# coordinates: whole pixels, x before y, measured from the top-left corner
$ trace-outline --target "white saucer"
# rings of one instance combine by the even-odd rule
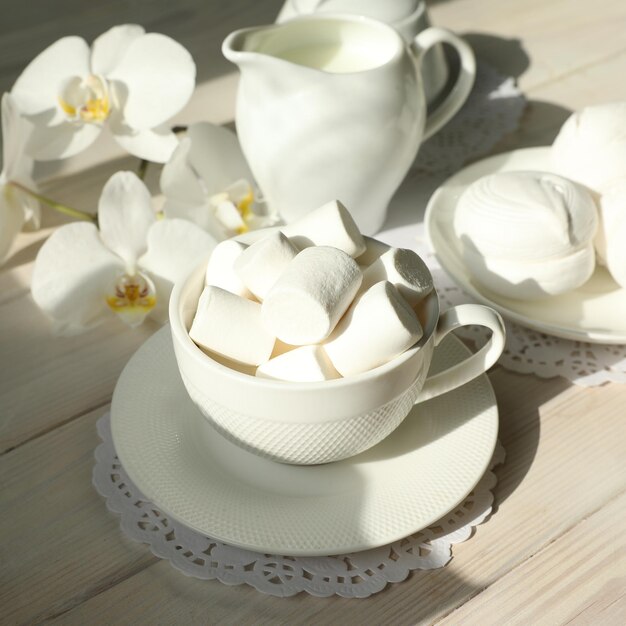
[[[272,462],[240,449],[215,432],[188,397],[178,374],[168,326],[149,339],[130,360],[116,385],[111,412],[112,436],[119,459],[132,480],[147,498],[179,521],[209,536],[237,546],[261,552],[299,556],[327,555],[358,551],[383,545],[407,536],[440,519],[462,501],[486,471],[494,450],[498,428],[498,414],[493,390],[485,375],[453,392],[414,408],[401,426],[382,443],[354,458],[321,466],[294,466]],[[468,351],[458,340],[450,336],[436,350],[432,367],[440,369],[463,358]]]
[[[432,196],[427,207],[425,221],[427,235],[441,265],[460,287],[477,300],[495,308],[506,317],[524,326],[549,334],[568,339],[597,343],[626,344],[626,289],[620,288],[604,267],[598,267],[588,282],[574,291],[540,300],[526,301],[509,299],[493,293],[475,281],[468,272],[462,259],[461,246],[454,233],[453,224],[454,215],[460,195],[472,183],[483,176],[501,171],[532,170],[550,171],[549,148],[544,147],[517,150],[485,159],[465,168],[445,182]]]

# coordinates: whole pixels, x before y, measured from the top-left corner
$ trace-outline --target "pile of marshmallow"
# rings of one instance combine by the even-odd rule
[[[341,203],[335,201],[326,204],[297,221],[263,236],[250,245],[236,239],[222,241],[213,251],[207,265],[205,284],[189,334],[192,340],[215,360],[234,369],[260,377],[295,382],[315,382],[356,375],[391,361],[419,341],[424,333],[418,315],[421,302],[434,289],[430,272],[417,254],[411,250],[392,248],[374,239],[362,236],[348,211]]]
[[[516,299],[534,299],[567,292],[582,286],[592,275],[597,264],[605,265],[616,282],[626,289],[626,102],[586,108],[574,114],[565,122],[551,149],[551,173],[538,171],[497,173],[480,179],[471,185],[460,197],[454,220],[454,230],[462,245],[463,257],[470,272],[477,280],[497,294]]]

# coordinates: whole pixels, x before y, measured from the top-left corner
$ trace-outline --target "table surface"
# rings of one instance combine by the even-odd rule
[[[412,574],[409,579],[365,600],[321,599],[301,594],[288,600],[265,596],[250,588],[187,578],[139,544],[127,540],[91,484],[94,449],[98,443],[94,422],[107,410],[116,380],[127,359],[156,328],[148,324],[137,330],[124,329],[115,319],[86,334],[72,338],[56,337],[28,293],[33,260],[42,242],[63,219],[46,210],[42,231],[20,235],[13,254],[0,273],[0,434],[1,622],[9,624],[52,622],[77,624],[150,623],[277,623],[626,624],[626,542],[624,538],[626,506],[626,387],[614,384],[592,389],[578,388],[559,378],[547,380],[508,372],[497,366],[489,374],[498,399],[507,462],[497,470],[496,513],[468,542],[458,545],[447,568]],[[430,3],[431,20],[467,36],[480,56],[505,73],[516,76],[529,102],[518,130],[502,140],[493,152],[550,143],[570,111],[594,103],[626,99],[626,3],[622,0],[453,0]],[[237,76],[218,51],[223,36],[238,26],[272,21],[281,2],[244,0],[229,3],[155,0],[51,3],[39,0],[5,13],[0,30],[0,80],[5,91],[32,56],[63,34],[81,34],[89,40],[115,23],[140,22],[150,30],[171,34],[191,50],[199,67],[199,87],[190,105],[176,118],[183,123],[205,118],[218,123],[232,122]],[[117,169],[137,169],[137,160],[123,156],[110,144],[45,172],[56,176],[44,186],[49,196],[78,207],[94,207],[103,182]],[[148,179],[156,193],[157,172],[153,170]]]

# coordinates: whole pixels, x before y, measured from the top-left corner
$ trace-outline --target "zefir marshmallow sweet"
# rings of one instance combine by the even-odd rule
[[[562,126],[551,148],[551,160],[555,172],[583,185],[597,193],[599,193],[614,181],[626,177],[626,102],[617,102],[587,107],[571,115]]]
[[[531,171],[501,172],[484,177],[471,184],[460,196],[453,223],[454,231],[461,245],[463,260],[474,278],[493,292],[505,297],[523,300],[537,299],[570,291],[584,284],[594,271],[595,261],[593,242],[597,227],[597,211],[593,198],[584,187],[558,175]]]
[[[621,287],[626,288],[626,177],[615,181],[604,189],[600,198],[601,220],[601,227],[595,242],[597,253],[615,280]]]
[[[354,259],[342,250],[328,246],[309,247],[298,254],[287,267],[278,280],[267,294],[262,307],[262,320],[268,330],[286,344],[302,345],[319,343],[328,337],[341,317],[349,307],[362,281],[362,273]]]

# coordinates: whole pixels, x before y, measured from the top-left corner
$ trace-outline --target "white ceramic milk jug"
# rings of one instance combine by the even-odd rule
[[[366,17],[317,14],[292,20],[282,24],[239,30],[228,36],[223,45],[223,54],[240,68],[241,74],[237,99],[236,123],[241,146],[269,206],[289,222],[332,199],[339,199],[348,207],[363,233],[374,234],[384,222],[388,203],[414,160],[421,141],[435,132],[449,120],[467,98],[475,75],[474,57],[469,46],[449,31],[432,27],[417,34],[411,52],[397,31],[384,23]],[[456,86],[427,120],[425,98],[419,71],[419,60],[424,51],[441,42],[451,43],[457,50],[462,61]]]

